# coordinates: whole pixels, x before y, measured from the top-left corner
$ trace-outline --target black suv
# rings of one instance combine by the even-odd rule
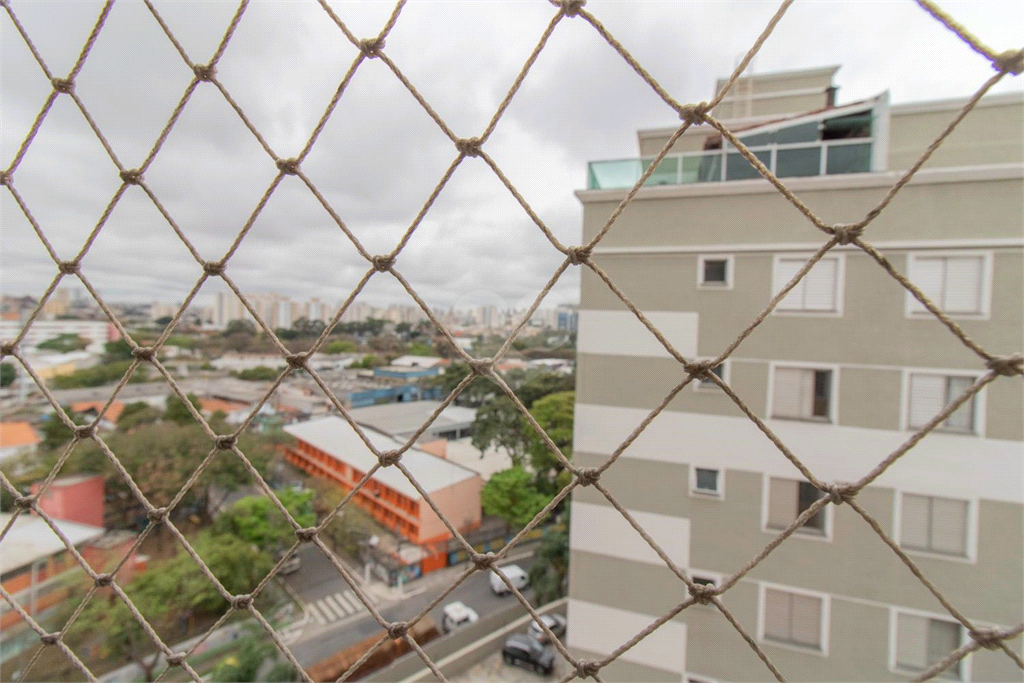
[[[553,672],[555,654],[551,647],[545,646],[529,636],[524,634],[513,634],[507,640],[502,651],[503,660],[508,664],[516,665],[548,675]]]

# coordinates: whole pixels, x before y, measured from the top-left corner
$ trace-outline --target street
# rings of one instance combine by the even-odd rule
[[[308,618],[301,628],[289,634],[289,646],[302,665],[311,665],[370,636],[381,634],[382,630],[323,554],[315,546],[301,549],[302,568],[287,578],[288,585],[306,602]],[[445,590],[466,567],[462,565],[432,573],[407,585],[403,591],[408,595],[404,600],[393,591],[394,598],[376,598],[371,601],[387,621],[410,620],[439,594]],[[513,596],[495,597],[490,588],[488,575],[476,572],[430,613],[440,628],[443,606],[449,602],[461,601],[476,611],[482,617],[516,602]],[[532,563],[532,550],[517,550],[504,565],[515,563],[527,571]],[[533,595],[528,589],[523,594],[529,599]],[[370,596],[375,591],[364,591]]]

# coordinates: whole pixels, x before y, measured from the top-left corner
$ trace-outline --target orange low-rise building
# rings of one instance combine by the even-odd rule
[[[377,462],[376,458],[346,421],[337,415],[286,426],[285,431],[297,439],[297,444],[284,452],[289,463],[311,474],[331,479],[347,492],[351,490]],[[405,538],[420,545],[450,539],[451,533],[409,480],[397,467],[380,468],[361,489],[353,500],[383,524]],[[401,462],[411,473],[445,516],[460,532],[474,529],[481,524],[480,492],[484,483],[478,473],[414,447],[404,453]],[[364,432],[376,449],[383,451],[399,449],[402,443],[380,432],[365,427]]]

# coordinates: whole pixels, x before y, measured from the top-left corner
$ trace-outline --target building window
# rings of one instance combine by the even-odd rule
[[[841,314],[842,284],[843,263],[840,255],[827,254],[820,259],[801,279],[778,304],[775,310],[782,312],[801,312],[835,314]],[[811,255],[786,255],[776,257],[774,261],[773,278],[773,295],[779,293],[805,265]]]
[[[772,406],[771,417],[780,418],[832,421],[833,384],[834,371],[827,369],[795,368],[790,367],[775,367],[773,374]]]
[[[968,557],[968,519],[969,505],[967,501],[912,494],[903,494],[901,500],[900,546],[907,549],[964,557]]]
[[[924,255],[912,254],[908,256],[908,278],[942,311],[950,315],[983,316],[988,314],[988,282],[991,265],[991,255],[983,253]],[[907,312],[912,315],[930,315],[925,307],[911,294],[907,292]]]
[[[954,401],[972,386],[977,378],[973,376],[953,376],[925,373],[911,373],[909,378],[908,427],[917,428],[924,426],[948,405]],[[977,433],[976,424],[976,405],[978,396],[976,394],[971,397],[936,428],[937,430],[962,433]]]
[[[711,368],[710,372],[715,375],[724,382],[728,382],[728,360],[723,362]],[[695,380],[693,383],[694,388],[698,390],[719,390],[718,385],[710,378]]]
[[[733,285],[733,272],[734,260],[732,255],[702,255],[698,257],[697,280],[698,288],[713,289],[731,289]]]
[[[898,669],[915,672],[924,670],[945,658],[949,653],[960,647],[963,636],[961,624],[954,621],[904,613],[896,613],[895,664]],[[938,675],[939,677],[960,680],[962,676],[962,660]]]
[[[785,529],[801,514],[825,494],[808,482],[771,477],[769,481],[768,492],[766,528],[779,530]],[[799,531],[820,535],[826,535],[826,523],[827,505],[805,522]]]
[[[722,471],[718,469],[697,467],[691,467],[691,475],[690,488],[692,493],[721,498],[724,494],[724,484]]]
[[[771,588],[765,588],[763,607],[763,640],[824,650],[824,641],[822,631],[824,609],[823,598]]]

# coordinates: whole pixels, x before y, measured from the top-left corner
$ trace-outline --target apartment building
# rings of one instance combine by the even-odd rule
[[[987,370],[981,361],[862,251],[852,246],[832,249],[716,372],[823,482],[849,482],[862,477]],[[594,259],[683,355],[713,359],[727,347],[827,239],[709,126],[688,129],[594,252]],[[861,517],[848,506],[827,506],[726,593],[722,600],[780,670],[791,681],[906,681],[969,640],[969,636]],[[1005,378],[990,384],[858,495],[858,500],[963,614],[981,626],[1010,627],[1023,621],[1022,382]],[[864,235],[984,348],[1001,355],[1022,349],[1022,96],[987,95]],[[673,559],[701,583],[716,583],[740,569],[821,495],[713,382],[704,381],[684,388],[602,477],[602,482]],[[962,100],[891,104],[886,93],[856,103],[836,104],[836,67],[746,77],[715,112],[811,208],[829,222],[855,222],[869,212],[966,102]],[[568,644],[580,657],[603,658],[686,598],[686,588],[601,494],[589,486],[573,492]],[[579,325],[574,461],[584,467],[602,464],[686,373],[598,277],[584,267]],[[715,607],[696,605],[673,618],[601,671],[604,680],[709,682],[767,680],[772,674]],[[591,240],[675,130],[666,128],[638,132],[640,158],[590,164],[588,189],[576,192],[584,208],[583,241]],[[1019,681],[1022,673],[1003,652],[980,649],[944,675],[963,681]],[[1020,638],[1008,646],[1021,653]]]

